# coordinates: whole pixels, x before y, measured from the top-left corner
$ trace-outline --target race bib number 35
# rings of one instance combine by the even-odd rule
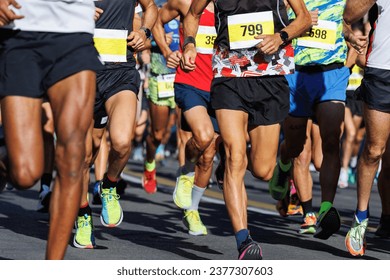
[[[196,48],[198,53],[207,54],[213,54],[213,50],[214,42],[217,36],[215,27],[213,26],[199,26],[198,31],[196,37]]]
[[[95,46],[102,60],[108,62],[126,62],[127,60],[126,56],[127,52],[127,30],[122,30],[100,29],[95,29],[94,34],[94,40]]]
[[[258,44],[262,40],[255,39],[254,36],[259,35],[267,35],[274,34],[274,27],[273,14],[271,10],[266,12],[261,12],[242,14],[228,16],[228,29],[230,48],[235,49],[251,48]]]
[[[157,77],[158,89],[158,97],[161,98],[165,98],[174,96],[174,84],[175,74],[168,74],[164,75],[160,75]]]
[[[297,45],[302,46],[321,49],[330,50],[334,50],[336,47],[336,38],[337,26],[336,22],[327,21],[319,20],[317,25],[312,27],[306,36],[298,38]]]

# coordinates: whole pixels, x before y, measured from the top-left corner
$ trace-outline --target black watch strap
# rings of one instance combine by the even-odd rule
[[[281,31],[279,32],[281,40],[283,41],[283,45],[287,45],[289,41],[288,38],[289,40],[289,36],[287,32],[285,31]]]
[[[187,45],[191,43],[195,45],[193,46],[196,46],[196,42],[194,37],[190,36],[189,36],[187,37],[186,37],[183,43],[183,45],[182,49],[184,50],[186,46]]]
[[[144,31],[147,38],[148,40],[151,36],[151,30],[145,27],[142,27],[139,29]]]

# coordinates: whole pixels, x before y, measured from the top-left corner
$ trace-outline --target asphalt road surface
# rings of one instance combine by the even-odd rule
[[[124,220],[118,228],[106,228],[99,223],[100,205],[92,205],[97,248],[93,250],[76,249],[70,241],[65,259],[72,260],[235,260],[238,256],[230,222],[224,205],[222,192],[212,183],[200,204],[200,212],[202,219],[208,230],[208,236],[190,236],[182,222],[182,213],[174,204],[172,200],[177,164],[174,160],[168,159],[158,164],[158,192],[152,195],[145,193],[141,186],[142,162],[130,161],[123,176],[129,183],[120,201],[124,212]],[[344,245],[344,238],[349,228],[356,205],[356,185],[345,189],[338,189],[334,205],[340,212],[342,223],[340,231],[325,241],[316,239],[309,235],[302,235],[297,232],[303,217],[280,217],[275,208],[275,202],[271,197],[266,183],[255,179],[248,173],[246,177],[246,184],[248,192],[248,214],[249,228],[254,239],[260,242],[265,260],[342,260],[355,259],[348,254]],[[44,260],[48,226],[48,214],[36,212],[38,193],[38,185],[27,191],[5,190],[0,194],[0,259],[31,260]],[[380,201],[376,186],[374,186],[370,205],[371,216],[367,236],[367,248],[366,255],[360,259],[390,260],[390,239],[382,239],[375,237],[374,233],[380,219]],[[318,173],[313,172],[314,185],[313,194],[313,204],[317,211],[320,203],[320,187],[318,183]]]

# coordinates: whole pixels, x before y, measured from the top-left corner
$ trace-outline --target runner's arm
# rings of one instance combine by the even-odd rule
[[[362,18],[376,2],[376,0],[348,0],[345,7],[344,14],[344,19],[347,24],[351,24]]]
[[[203,11],[211,0],[200,0],[196,1],[193,1],[188,12],[184,18],[183,23],[184,39],[191,38],[195,39],[199,24],[200,17]],[[191,43],[183,45],[183,54],[181,62],[181,67],[187,71],[191,71],[195,70],[195,61],[197,53],[195,44]]]

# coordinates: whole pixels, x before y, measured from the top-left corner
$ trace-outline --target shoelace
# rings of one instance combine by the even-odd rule
[[[358,224],[355,228],[351,233],[353,232],[353,236],[352,236],[359,244],[363,243],[362,241],[364,238],[364,233],[365,229],[363,223],[362,221],[362,223],[358,223]]]
[[[147,181],[155,180],[154,179],[154,173],[152,172],[147,171],[149,172],[145,172],[145,176]]]
[[[101,194],[102,200],[104,199],[107,204],[113,203],[114,202],[118,200],[119,200],[120,196],[118,194],[114,193],[113,194],[113,190],[111,190],[107,193],[103,193]]]
[[[88,215],[84,215],[83,218],[83,220],[82,221],[78,223],[78,227],[81,228],[88,227],[90,224],[90,222],[88,218],[89,217]]]
[[[186,213],[186,216],[190,218],[191,220],[195,220],[198,223],[200,223],[200,216],[198,215],[197,214],[195,211],[190,211]]]

